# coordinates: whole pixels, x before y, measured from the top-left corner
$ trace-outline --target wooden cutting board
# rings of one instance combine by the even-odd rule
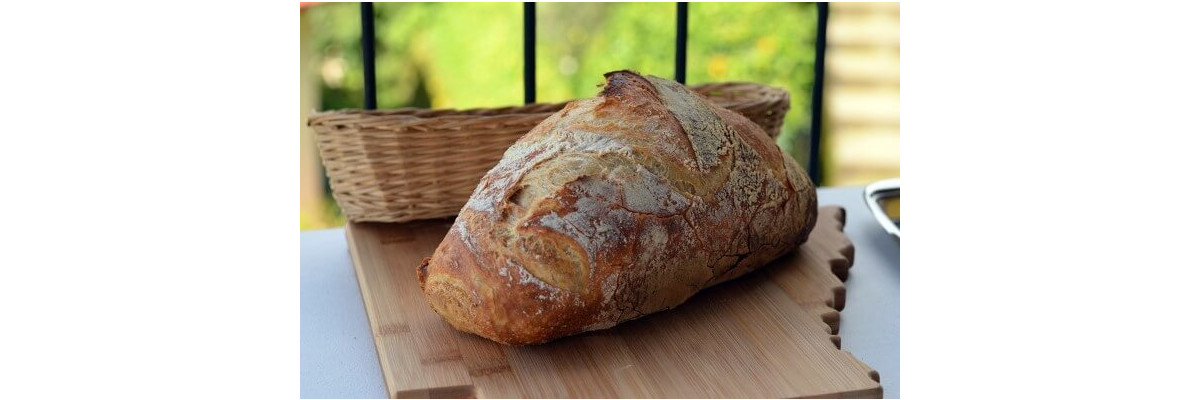
[[[579,398],[647,397],[668,398],[752,397],[760,398],[826,397],[881,398],[878,373],[839,348],[838,323],[845,296],[844,280],[853,261],[853,247],[842,231],[846,212],[841,207],[822,207],[810,240],[796,251],[742,278],[703,291],[679,307],[622,324],[611,329],[574,336],[537,346],[510,347],[455,330],[430,309],[421,294],[414,270],[422,258],[431,254],[449,229],[452,219],[404,223],[347,223],[346,232],[389,394],[396,398],[428,398],[451,397],[502,398],[525,397]]]

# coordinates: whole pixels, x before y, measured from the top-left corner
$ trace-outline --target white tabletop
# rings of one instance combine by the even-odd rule
[[[361,296],[342,229],[301,232],[301,261],[300,391],[302,398],[386,398],[387,394]],[[849,273],[846,304],[841,314],[840,334],[843,348],[879,372],[885,398],[899,398],[899,339],[900,247],[899,240],[887,235],[870,214],[865,205],[862,187],[820,188],[818,194],[820,205],[842,205],[847,211],[846,232],[856,247],[854,264]]]

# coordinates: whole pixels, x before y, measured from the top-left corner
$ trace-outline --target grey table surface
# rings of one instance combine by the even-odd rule
[[[300,299],[300,393],[302,398],[386,398],[387,394],[363,303],[342,229],[301,232]],[[900,394],[899,314],[900,306],[900,246],[898,240],[886,234],[870,214],[864,203],[862,187],[819,188],[818,195],[820,205],[842,205],[847,211],[846,232],[856,247],[855,261],[848,278],[846,304],[841,314],[840,334],[843,348],[879,372],[885,398],[898,398]]]

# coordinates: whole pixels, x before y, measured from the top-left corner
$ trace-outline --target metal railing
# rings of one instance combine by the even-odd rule
[[[810,113],[811,117],[809,147],[808,173],[818,187],[821,183],[820,156],[820,144],[823,101],[824,75],[824,65],[826,45],[826,34],[829,11],[828,3],[816,3],[818,11],[813,81]],[[362,2],[360,6],[362,34],[362,49],[364,80],[364,109],[377,109],[375,65],[375,39],[374,10],[372,2]],[[524,30],[523,34],[524,102],[530,104],[536,102],[535,45],[536,31],[536,2],[525,2],[523,6]],[[676,3],[675,80],[682,84],[686,82],[687,48],[688,2]]]

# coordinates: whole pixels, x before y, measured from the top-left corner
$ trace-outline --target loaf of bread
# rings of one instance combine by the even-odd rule
[[[506,151],[501,161],[486,174],[440,245],[417,269],[421,287],[432,308],[457,329],[508,344],[534,344],[577,333],[600,329],[679,305],[704,288],[739,277],[798,247],[812,230],[817,214],[815,189],[805,172],[750,120],[716,105],[677,82],[627,71],[606,73],[607,83],[598,97],[576,101],[542,122]]]

